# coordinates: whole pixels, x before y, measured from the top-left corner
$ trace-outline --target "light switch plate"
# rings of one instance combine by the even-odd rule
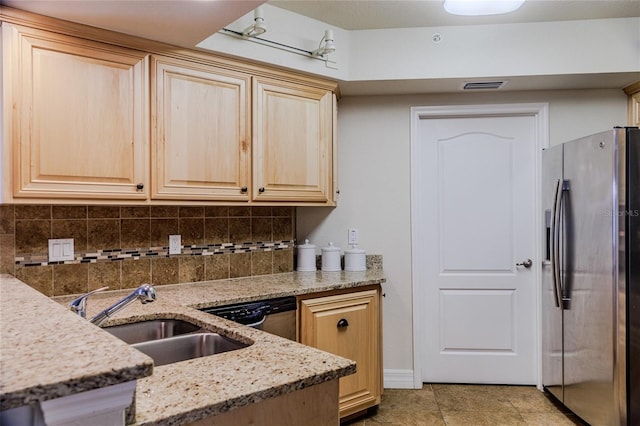
[[[68,239],[48,239],[48,259],[50,262],[57,261],[63,261],[74,260],[74,242],[73,238]]]
[[[169,254],[181,254],[181,235],[169,235]]]
[[[348,244],[351,245],[358,244],[358,230],[354,228],[349,228],[348,231]]]

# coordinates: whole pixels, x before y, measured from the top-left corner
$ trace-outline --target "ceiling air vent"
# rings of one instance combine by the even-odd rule
[[[466,82],[463,87],[463,90],[474,90],[499,89],[506,83],[502,81],[489,81],[487,82]]]

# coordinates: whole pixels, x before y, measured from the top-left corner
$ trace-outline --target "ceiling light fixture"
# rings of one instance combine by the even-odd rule
[[[245,38],[255,37],[265,33],[267,29],[264,19],[262,6],[258,6],[254,11],[254,23],[248,27],[243,31],[242,36]]]
[[[334,52],[336,50],[335,47],[333,32],[332,30],[325,30],[325,33],[319,44],[319,48],[312,52],[312,57],[322,57],[327,54]]]
[[[508,13],[517,10],[523,4],[525,0],[444,0],[444,9],[450,14],[471,16],[484,15],[491,15]]]

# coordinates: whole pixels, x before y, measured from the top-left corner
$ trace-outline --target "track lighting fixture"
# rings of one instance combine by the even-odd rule
[[[220,33],[233,37],[238,38],[300,55],[323,61],[327,67],[337,69],[335,66],[336,62],[329,59],[327,55],[336,51],[334,39],[334,34],[332,30],[325,30],[324,35],[320,41],[317,49],[313,51],[298,47],[288,45],[280,42],[267,39],[259,36],[267,31],[267,28],[261,6],[254,10],[254,24],[249,26],[242,31],[238,31],[228,28],[221,28]]]
[[[258,6],[254,11],[254,23],[248,27],[243,31],[242,36],[245,38],[255,37],[260,35],[266,32],[267,28],[265,23],[263,13],[262,6]]]
[[[320,57],[335,51],[335,45],[333,37],[333,30],[325,30],[325,33],[319,44],[319,48],[313,51],[312,54],[313,57]]]

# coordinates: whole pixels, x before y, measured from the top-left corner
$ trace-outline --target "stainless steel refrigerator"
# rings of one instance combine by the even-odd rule
[[[542,278],[542,377],[544,388],[573,412],[593,426],[624,425],[640,425],[640,130],[636,128],[616,128],[609,131],[565,143],[543,151],[543,212],[546,225],[546,239]]]

